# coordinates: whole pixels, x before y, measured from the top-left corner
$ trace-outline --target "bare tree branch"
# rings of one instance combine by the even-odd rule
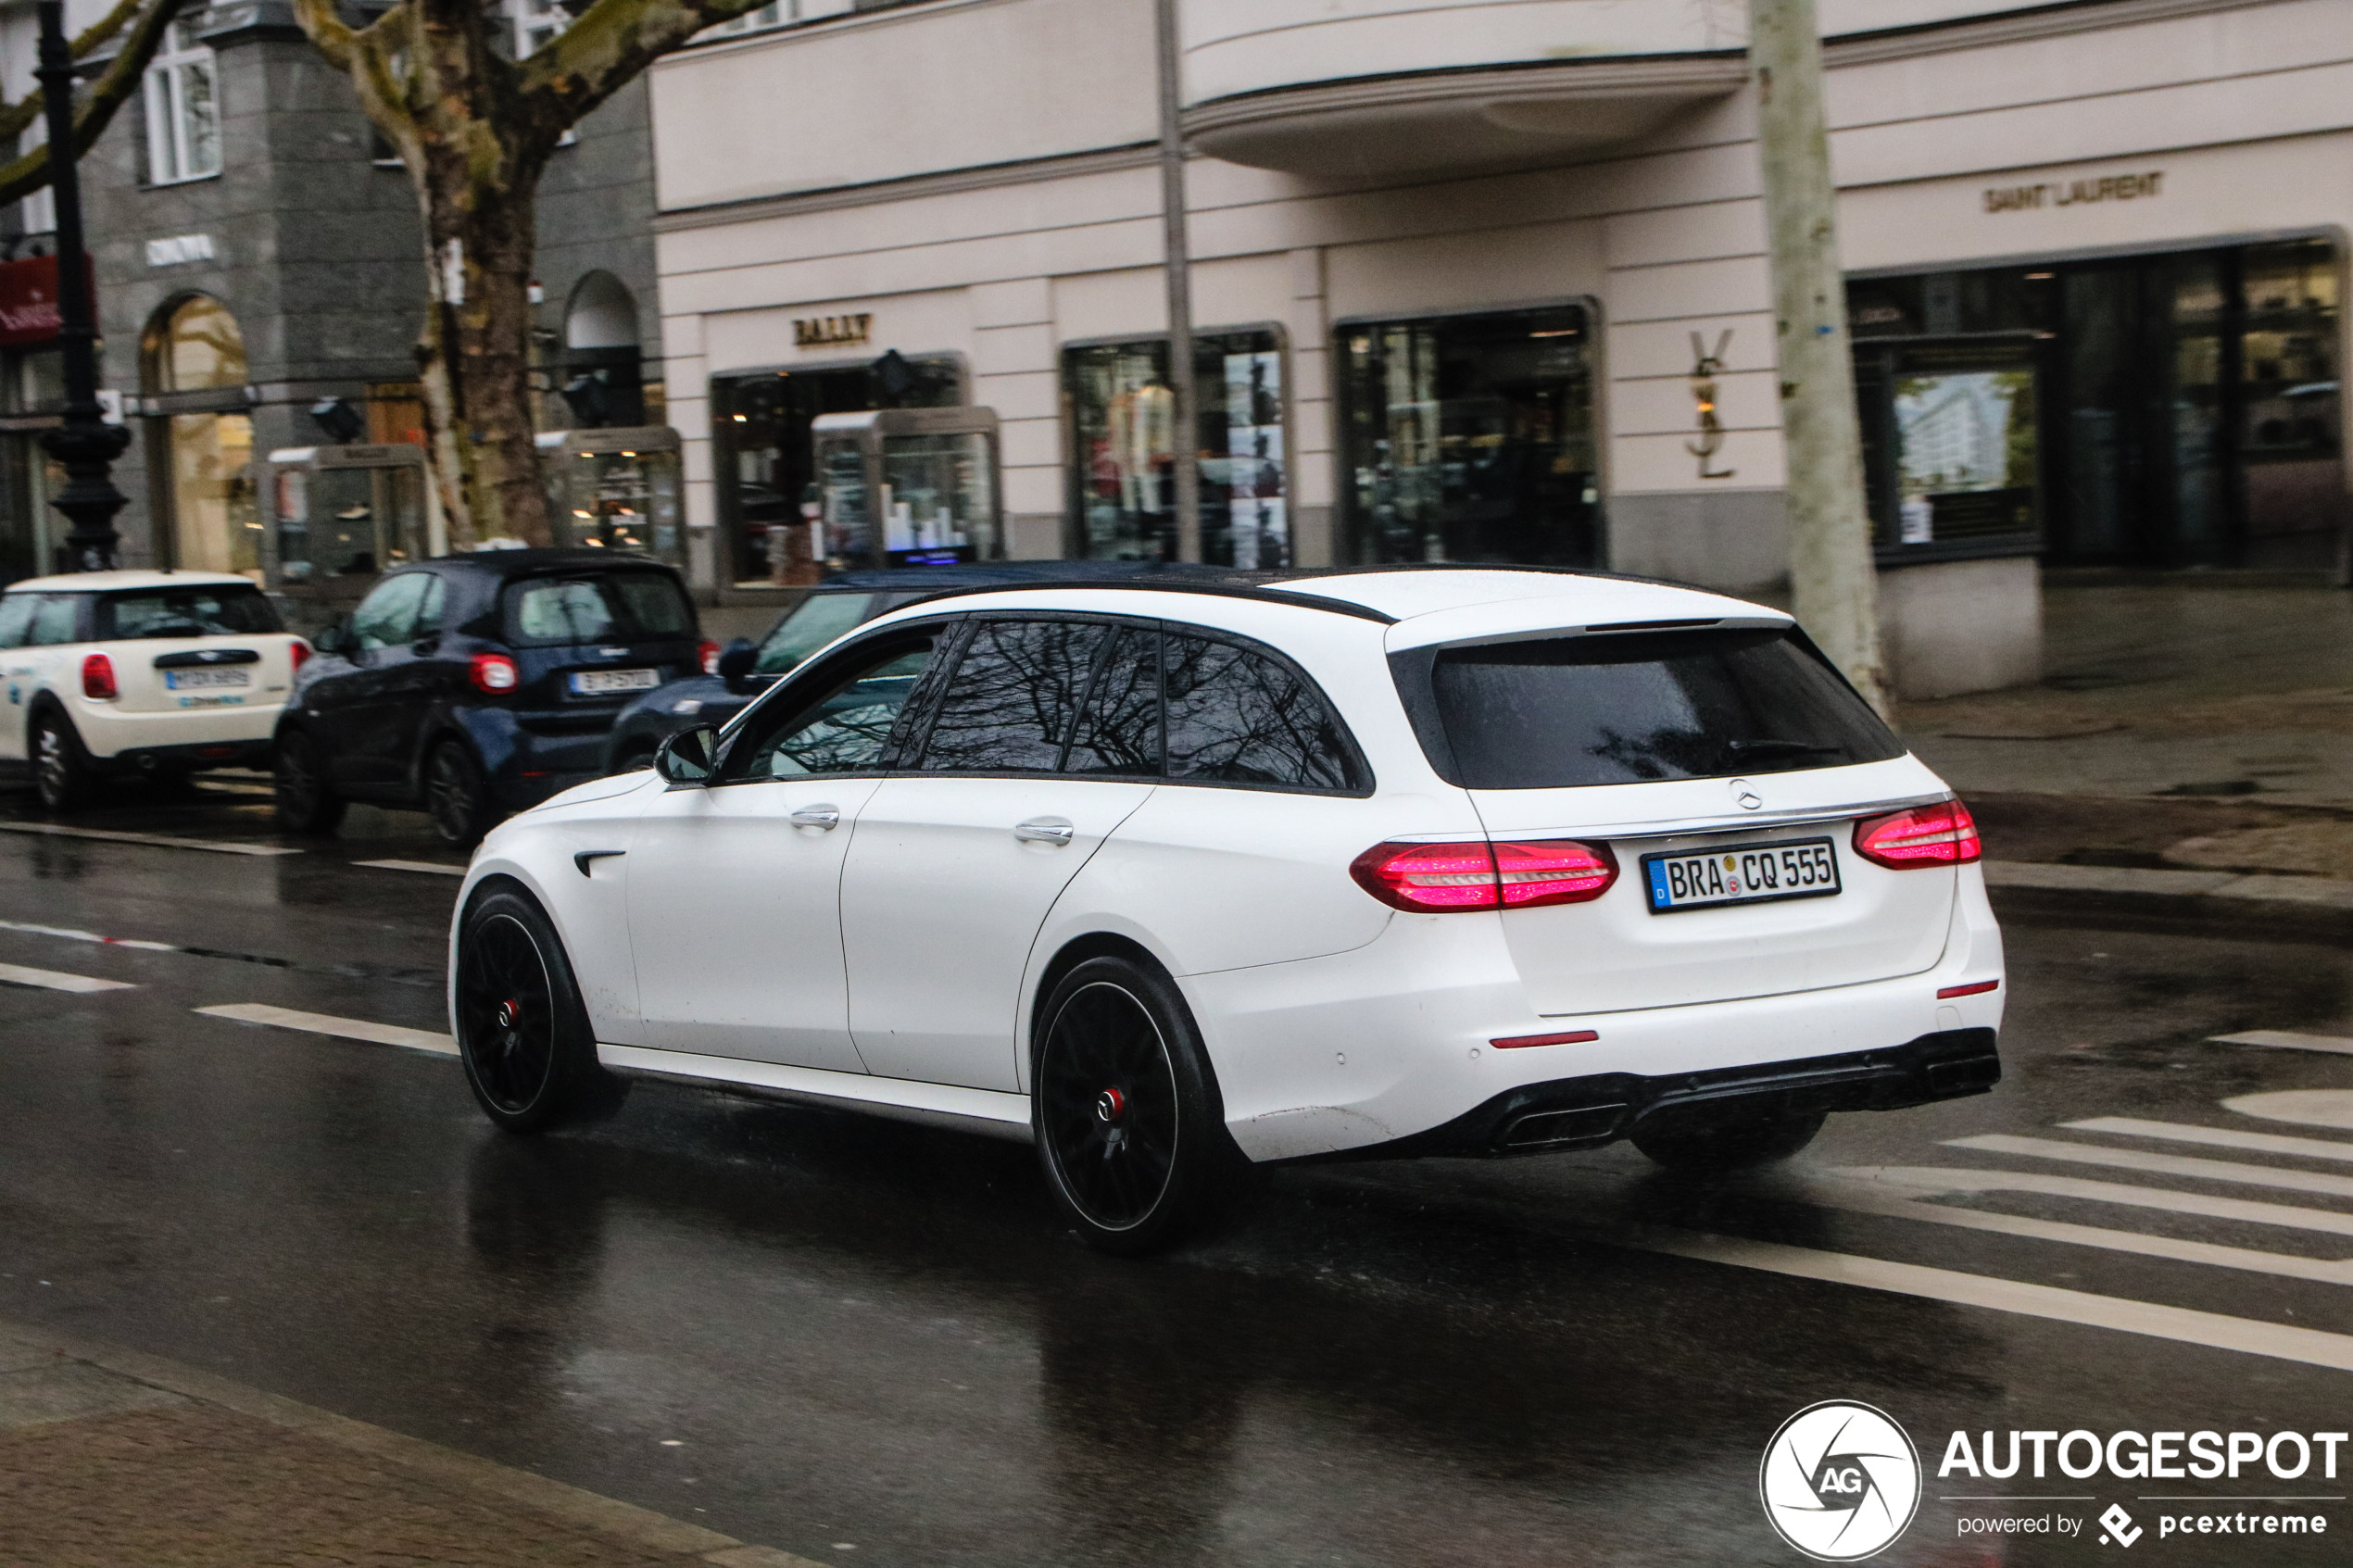
[[[349,69],[357,34],[340,17],[334,0],[294,0],[296,23],[330,63],[342,69]]]
[[[140,15],[123,46],[76,107],[72,155],[78,161],[98,139],[124,101],[137,90],[168,27],[182,7],[183,0],[142,0],[147,8]],[[0,205],[19,200],[50,183],[49,145],[44,144],[0,168]],[[29,104],[42,100],[37,93],[25,101]]]
[[[558,136],[661,56],[674,50],[703,31],[757,10],[766,0],[597,0],[564,31],[518,66],[526,110],[533,122],[552,124]]]

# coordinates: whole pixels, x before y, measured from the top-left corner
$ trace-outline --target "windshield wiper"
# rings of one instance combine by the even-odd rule
[[[1835,745],[1820,745],[1779,739],[1743,740],[1736,739],[1726,742],[1726,748],[1737,755],[1764,757],[1778,756],[1823,755],[1843,752],[1845,747]]]

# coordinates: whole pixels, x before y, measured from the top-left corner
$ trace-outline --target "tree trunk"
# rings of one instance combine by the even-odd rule
[[[528,336],[531,316],[528,294],[535,243],[535,179],[481,174],[452,160],[434,159],[420,184],[430,299],[417,349],[434,470],[454,548],[506,538],[542,547],[555,543],[553,523],[540,475],[530,404]]]

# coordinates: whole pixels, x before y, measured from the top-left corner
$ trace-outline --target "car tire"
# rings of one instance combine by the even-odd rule
[[[459,928],[453,1012],[460,1058],[475,1099],[491,1121],[510,1133],[533,1134],[609,1114],[618,1108],[627,1087],[598,1062],[593,1029],[562,943],[539,905],[516,886],[496,883],[472,901]]]
[[[28,748],[38,799],[44,809],[55,814],[69,813],[89,805],[98,783],[90,759],[70,719],[54,707],[38,710],[29,725]]]
[[[274,749],[273,772],[275,809],[280,825],[290,833],[309,835],[332,834],[341,823],[347,803],[329,783],[324,759],[318,742],[306,733],[296,729],[281,736]]]
[[[1818,1111],[1796,1116],[1765,1117],[1728,1122],[1683,1119],[1669,1115],[1648,1118],[1637,1123],[1629,1138],[1646,1157],[1669,1169],[1705,1172],[1729,1171],[1773,1162],[1791,1157],[1807,1146],[1823,1127],[1826,1114]]]
[[[1063,1212],[1089,1246],[1113,1254],[1139,1257],[1167,1247],[1223,1214],[1247,1184],[1249,1164],[1223,1125],[1222,1102],[1189,1011],[1173,983],[1158,968],[1113,955],[1084,960],[1058,982],[1038,1014],[1032,1103],[1034,1138],[1048,1185]]]
[[[424,770],[425,806],[439,837],[452,848],[470,849],[479,843],[497,818],[483,769],[464,744],[452,738],[439,743],[428,756]]]

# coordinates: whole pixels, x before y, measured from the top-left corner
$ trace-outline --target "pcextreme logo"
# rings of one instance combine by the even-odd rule
[[[1786,1420],[1768,1445],[1759,1471],[1759,1493],[1769,1523],[1786,1543],[1807,1557],[1822,1562],[1849,1562],[1871,1557],[1895,1542],[1910,1524],[1920,1501],[1922,1468],[1918,1452],[1903,1427],[1876,1407],[1832,1399],[1810,1406]]]

